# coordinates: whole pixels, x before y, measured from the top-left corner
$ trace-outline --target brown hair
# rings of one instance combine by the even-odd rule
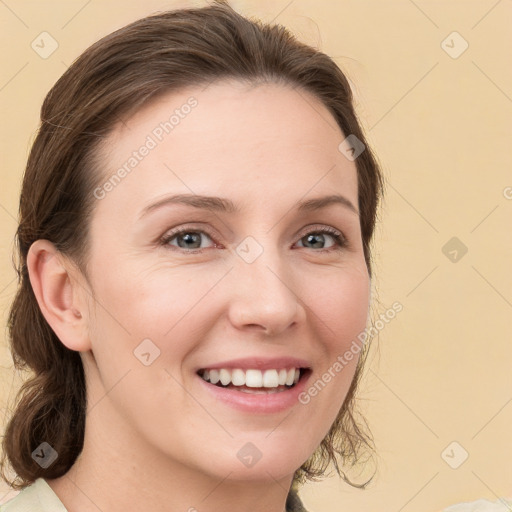
[[[85,277],[89,243],[88,227],[95,201],[92,191],[102,183],[101,167],[95,160],[99,145],[118,123],[121,115],[132,113],[158,94],[232,78],[251,84],[262,82],[281,82],[311,93],[321,100],[333,115],[344,135],[353,134],[367,147],[356,159],[360,221],[365,260],[371,277],[370,244],[376,220],[377,208],[383,189],[383,180],[377,163],[359,125],[353,106],[350,86],[342,71],[327,55],[298,41],[283,27],[250,20],[237,13],[223,0],[209,6],[164,12],[138,20],[106,36],[87,49],[69,68],[48,93],[41,108],[41,124],[29,156],[22,184],[16,240],[18,290],[10,310],[8,325],[14,368],[31,370],[33,374],[22,386],[17,397],[17,403],[3,437],[2,478],[15,489],[22,489],[38,478],[56,478],[68,472],[83,448],[86,410],[86,383],[80,353],[65,348],[48,324],[40,310],[29,280],[26,259],[31,244],[38,239],[47,239],[74,261]],[[373,453],[372,436],[356,420],[354,408],[355,393],[367,352],[367,345],[362,353],[349,391],[335,422],[317,450],[295,473],[295,484],[324,475],[330,461],[349,484],[354,485],[340,469],[336,457],[341,457],[344,464],[356,465],[363,449]],[[45,440],[59,453],[56,461],[44,470],[33,460],[32,453]],[[5,472],[7,459],[18,477],[10,480]]]

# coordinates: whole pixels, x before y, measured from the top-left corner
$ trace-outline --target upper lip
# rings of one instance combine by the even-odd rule
[[[310,368],[311,364],[306,360],[293,357],[265,358],[266,357],[249,357],[230,360],[206,365],[197,369],[219,369],[223,368],[228,369],[240,369],[244,370],[253,369],[265,370],[269,369]]]

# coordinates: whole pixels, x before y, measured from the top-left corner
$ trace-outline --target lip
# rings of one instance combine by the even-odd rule
[[[202,369],[219,369],[223,368],[228,369],[240,369],[244,370],[253,369],[265,370],[270,369],[311,368],[311,364],[307,360],[290,357],[269,358],[259,357],[247,357],[206,365],[208,366],[197,367],[196,372]]]
[[[219,401],[242,412],[257,414],[268,414],[281,412],[299,403],[300,405],[299,396],[305,389],[308,381],[312,374],[311,369],[308,369],[300,378],[298,382],[291,388],[286,390],[269,394],[254,394],[246,393],[232,389],[219,387],[206,381],[198,375],[197,376],[206,393],[208,393],[217,401]],[[228,368],[228,366],[213,366],[212,369],[221,368]],[[258,368],[262,369],[276,368],[276,366],[265,367]],[[262,364],[266,365],[268,361],[263,361]],[[293,367],[297,360],[290,366]],[[274,365],[277,360],[273,360]]]

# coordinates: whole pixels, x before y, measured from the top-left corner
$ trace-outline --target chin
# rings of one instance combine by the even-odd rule
[[[295,472],[307,459],[310,454],[303,454],[295,452],[291,453],[286,453],[281,447],[271,451],[268,447],[264,452],[248,442],[241,449],[234,453],[232,457],[226,455],[226,451],[221,459],[217,457],[217,464],[209,469],[214,471],[217,475],[223,478],[229,474],[229,480],[250,481],[258,481],[265,482],[278,480],[291,477]]]

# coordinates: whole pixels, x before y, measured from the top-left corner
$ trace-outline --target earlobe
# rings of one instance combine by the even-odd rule
[[[90,342],[86,325],[85,304],[80,301],[85,292],[75,278],[75,270],[50,241],[41,239],[36,241],[31,245],[27,257],[27,267],[31,285],[42,313],[48,323],[63,344],[71,350],[82,351],[90,350]]]

